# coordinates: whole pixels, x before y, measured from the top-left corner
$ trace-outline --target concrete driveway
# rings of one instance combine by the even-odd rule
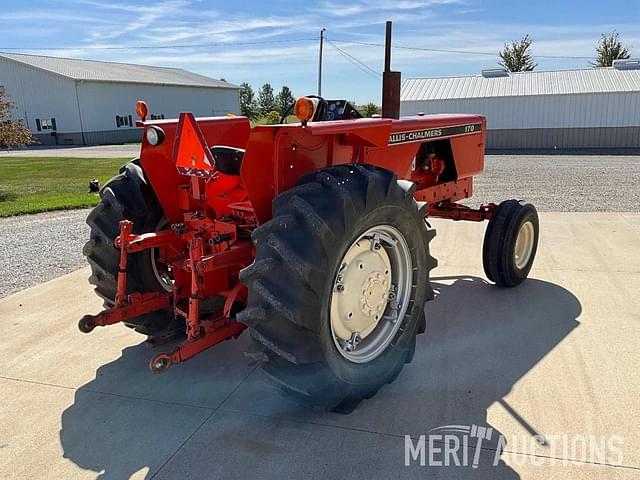
[[[223,344],[157,377],[145,369],[154,351],[143,344],[143,338],[120,326],[99,329],[87,336],[77,332],[76,323],[83,313],[99,311],[100,303],[87,284],[87,268],[0,300],[0,319],[3,335],[0,344],[0,478],[43,479],[103,478],[212,479],[362,478],[607,479],[640,479],[640,347],[640,296],[640,214],[542,214],[542,239],[531,279],[512,291],[487,285],[480,266],[483,225],[435,221],[438,232],[432,249],[441,262],[432,279],[438,298],[427,306],[428,333],[419,337],[415,360],[404,369],[398,379],[348,415],[310,411],[284,398],[243,358],[246,337]],[[405,465],[405,435],[411,435],[412,444],[437,427],[475,427],[470,436],[468,466]],[[507,440],[498,466],[491,465],[496,457],[500,435]],[[436,440],[427,454],[435,452],[443,445]],[[478,444],[478,462],[471,460]]]

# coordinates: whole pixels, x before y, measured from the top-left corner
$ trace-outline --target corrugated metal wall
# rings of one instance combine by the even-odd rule
[[[142,99],[148,103],[152,114],[164,114],[166,118],[176,118],[180,112],[191,111],[197,116],[220,116],[230,113],[239,114],[239,96],[237,89],[188,87],[98,82],[78,82],[78,93],[82,115],[82,122],[85,133],[94,132],[133,129],[130,127],[117,127],[115,115],[131,115],[135,122],[135,101]]]
[[[640,127],[589,127],[585,128],[555,128],[533,129],[506,129],[488,130],[487,149],[556,149],[609,148],[613,149],[620,148],[640,148]]]
[[[621,92],[640,92],[640,70],[623,68],[599,67],[591,68],[547,71],[517,72],[493,71],[498,75],[474,75],[447,77],[415,78],[405,79],[402,83],[401,101],[432,100],[465,99],[507,97],[518,97],[556,95],[614,93]]]
[[[421,112],[428,113],[478,113],[487,116],[489,133],[487,148],[540,148],[639,147],[638,136],[640,129],[640,92],[624,93],[560,95],[546,95],[522,97],[511,97],[422,101],[401,101],[401,115],[411,115]]]
[[[0,84],[16,105],[13,118],[23,119],[32,131],[37,134],[36,119],[46,119],[55,118],[57,131],[80,132],[80,126],[74,82],[68,79],[22,64],[0,57]],[[51,136],[49,132],[39,132],[43,143],[55,143],[55,138]]]
[[[0,56],[0,84],[16,105],[13,118],[23,119],[41,144],[82,144],[117,143],[140,140],[141,130],[131,126],[117,126],[116,115],[131,117],[133,124],[136,120],[135,102],[140,99],[147,100],[153,114],[164,114],[166,118],[176,118],[181,111],[191,111],[197,116],[211,116],[240,113],[238,89],[214,88],[98,82],[77,82]],[[54,137],[50,131],[37,131],[35,120],[55,118],[57,131]]]

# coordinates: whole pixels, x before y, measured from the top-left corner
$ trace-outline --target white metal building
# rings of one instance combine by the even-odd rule
[[[630,61],[616,61],[614,67],[573,70],[508,73],[502,70],[483,70],[482,75],[441,78],[416,78],[403,81],[401,93],[401,115],[413,115],[419,113],[481,113],[488,119],[488,148],[508,149],[599,148],[640,148],[640,61]]]
[[[42,144],[104,144],[140,140],[141,130],[135,127],[135,102],[140,99],[146,100],[154,117],[163,118],[177,117],[181,111],[191,111],[197,116],[216,116],[231,113],[239,114],[239,87],[222,80],[217,80],[181,69],[8,53],[0,53],[0,86],[15,104],[14,118],[22,119]]]

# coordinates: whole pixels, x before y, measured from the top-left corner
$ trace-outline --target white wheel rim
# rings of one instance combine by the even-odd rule
[[[384,351],[395,336],[404,318],[410,301],[413,277],[411,256],[408,245],[402,234],[394,227],[387,225],[381,225],[369,229],[357,238],[351,245],[341,260],[334,279],[330,310],[330,326],[335,346],[343,357],[355,363],[366,363],[376,358]]]
[[[535,233],[533,224],[530,220],[521,225],[517,235],[514,251],[514,263],[518,269],[524,269],[529,262],[532,254],[534,243]]]

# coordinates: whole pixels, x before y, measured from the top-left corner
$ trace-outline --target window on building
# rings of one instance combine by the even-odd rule
[[[116,125],[118,128],[125,127],[131,127],[135,125],[133,125],[132,116],[130,115],[118,115],[114,118],[116,118]]]
[[[56,122],[55,118],[41,119],[37,118],[36,123],[37,131],[43,131],[50,130],[55,131],[57,130],[56,126]]]
[[[165,115],[163,114],[151,114],[150,117],[151,120],[158,120],[165,119]]]

